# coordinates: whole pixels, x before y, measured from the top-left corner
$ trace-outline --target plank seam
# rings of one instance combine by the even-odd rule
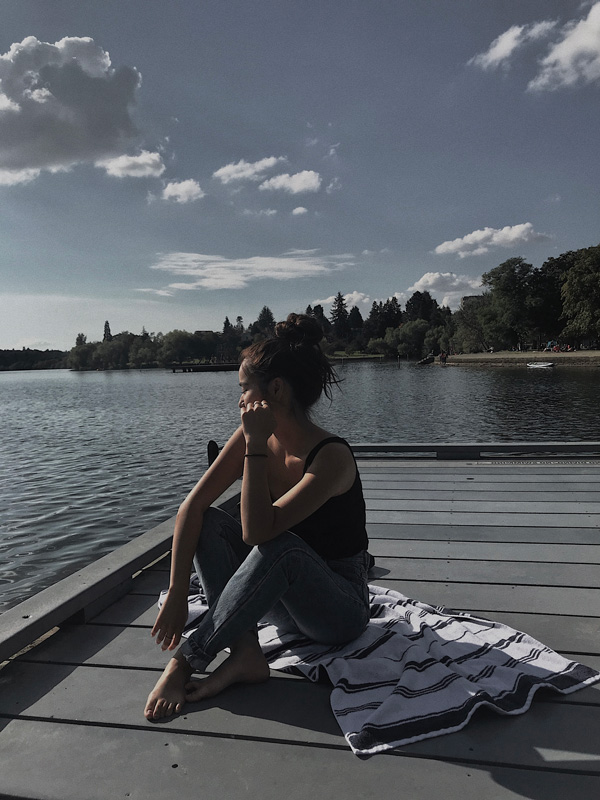
[[[30,715],[14,716],[0,712],[0,718],[19,721],[37,722],[44,724],[57,724],[109,729],[154,732],[163,736],[167,733],[175,736],[182,735],[201,738],[222,739],[284,745],[295,747],[306,747],[334,751],[349,752],[349,747],[345,744],[322,743],[271,737],[264,737],[230,733],[226,734],[216,732],[172,729],[153,722],[147,725],[134,725],[111,723],[102,723],[53,717],[52,719]],[[433,755],[403,752],[398,748],[376,755],[386,757],[414,758],[477,766],[506,768],[541,773],[568,774],[600,778],[600,774],[597,771],[559,767],[527,765],[473,758],[445,756],[438,754]]]

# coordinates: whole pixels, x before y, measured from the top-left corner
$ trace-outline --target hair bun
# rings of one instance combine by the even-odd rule
[[[291,346],[299,347],[303,345],[308,346],[317,346],[323,337],[323,332],[321,327],[317,320],[307,315],[291,313],[286,320],[278,323],[275,328],[275,336],[280,339],[285,340]]]

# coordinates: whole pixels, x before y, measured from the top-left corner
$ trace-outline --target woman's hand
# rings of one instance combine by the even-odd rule
[[[243,433],[247,443],[251,440],[259,446],[264,445],[266,450],[266,442],[275,430],[276,424],[275,417],[266,400],[258,401],[259,400],[241,406],[241,421]]]
[[[173,594],[169,592],[166,597],[150,635],[156,638],[156,643],[160,645],[163,651],[175,649],[181,640],[181,635],[186,625],[188,614],[187,594]]]

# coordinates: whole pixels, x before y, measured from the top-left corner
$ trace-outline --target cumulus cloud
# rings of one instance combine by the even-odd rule
[[[307,208],[300,206],[295,208],[294,208],[292,212],[292,215],[297,216],[304,215],[308,212]]]
[[[436,247],[434,251],[437,255],[456,254],[461,258],[485,254],[492,247],[499,247],[510,248],[533,241],[545,240],[550,238],[547,234],[536,232],[530,222],[520,224],[497,229],[489,227],[475,231],[460,238],[446,241]]]
[[[158,261],[152,265],[151,269],[186,278],[186,282],[172,283],[161,291],[196,290],[242,289],[253,281],[266,279],[284,281],[305,278],[317,278],[351,265],[341,256],[323,256],[314,251],[292,251],[276,257],[264,256],[236,259],[229,259],[222,256],[195,253],[177,252],[161,255]]]
[[[165,166],[159,153],[143,150],[136,156],[122,155],[111,159],[107,159],[96,161],[96,166],[105,169],[109,175],[120,178],[127,177],[158,177],[164,172]]]
[[[527,25],[514,25],[495,39],[486,51],[473,57],[468,63],[486,70],[508,65],[508,61],[515,51],[528,42],[532,42],[549,35],[556,26],[556,21],[543,21]]]
[[[320,174],[314,171],[305,170],[291,175],[286,173],[276,176],[261,183],[259,187],[260,190],[281,190],[292,194],[296,194],[308,192],[317,192],[321,185],[321,179]]]
[[[255,162],[248,162],[243,159],[236,163],[231,163],[220,168],[213,173],[213,177],[218,179],[224,184],[228,184],[232,182],[245,180],[256,181],[261,181],[264,177],[264,173],[278,164],[287,161],[285,156],[265,158]]]
[[[174,181],[167,184],[163,189],[161,197],[165,200],[170,200],[182,204],[198,200],[205,196],[205,194],[198,183],[192,179],[178,182]]]
[[[600,81],[600,2],[594,2],[585,18],[571,20],[560,27],[554,20],[545,20],[527,25],[515,25],[497,37],[486,51],[473,57],[468,63],[486,70],[510,66],[510,62],[516,51],[524,47],[548,38],[553,40],[544,44],[545,52],[539,56],[539,72],[527,85],[528,91],[537,91],[554,90],[580,84],[588,84]]]
[[[480,277],[473,277],[466,275],[460,275],[450,272],[427,272],[406,291],[411,294],[415,292],[428,292],[437,300],[440,305],[445,305],[453,309],[458,308],[462,297],[480,293],[482,289]]]
[[[48,170],[67,169],[80,162],[93,162],[121,155],[126,145],[137,133],[130,113],[141,78],[137,69],[125,66],[114,69],[108,53],[88,37],[66,37],[53,44],[40,41],[32,35],[19,43],[12,44],[8,51],[0,55],[0,94],[2,98],[0,114],[0,170],[12,172],[15,183],[20,176],[31,181],[32,170]]]
[[[592,6],[586,19],[569,22],[562,30],[560,39],[551,45],[547,54],[540,61],[540,72],[528,85],[529,91],[553,90],[581,83],[586,84],[600,81],[600,1]]]

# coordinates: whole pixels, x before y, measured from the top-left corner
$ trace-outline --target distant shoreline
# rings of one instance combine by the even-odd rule
[[[448,357],[447,364],[462,365],[475,365],[508,366],[524,365],[533,362],[550,362],[558,366],[582,366],[595,367],[600,366],[600,350],[586,350],[570,352],[557,353],[538,351],[519,352],[515,351],[502,351],[491,353],[481,353],[452,355]],[[439,359],[435,358],[437,364]]]

